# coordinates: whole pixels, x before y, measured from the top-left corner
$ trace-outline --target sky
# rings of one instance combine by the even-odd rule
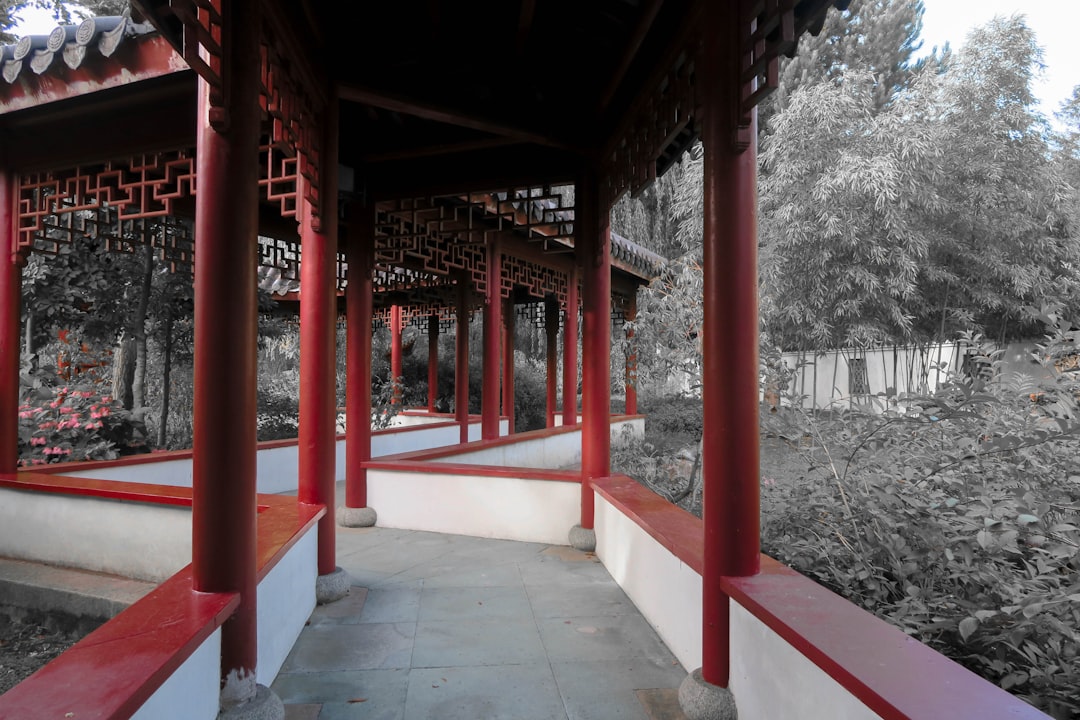
[[[983,24],[997,15],[1009,16],[1018,13],[1024,14],[1044,50],[1045,73],[1034,88],[1043,112],[1050,118],[1080,81],[1080,43],[1076,39],[1075,29],[1080,25],[1080,0],[924,0],[925,9],[923,35],[924,49],[944,45],[947,40],[954,49],[961,46],[972,27]],[[26,10],[23,32],[48,33],[55,25],[48,11],[31,9]]]
[[[1043,77],[1037,81],[1033,89],[1040,102],[1042,112],[1050,119],[1076,85],[1080,85],[1080,43],[1076,38],[1076,29],[1080,24],[1080,2],[1074,0],[924,0],[923,37],[924,49],[943,45],[947,40],[955,50],[962,45],[968,33],[973,27],[984,24],[996,15],[1009,16],[1019,13],[1025,16],[1027,24],[1034,32],[1044,52],[1045,71]]]

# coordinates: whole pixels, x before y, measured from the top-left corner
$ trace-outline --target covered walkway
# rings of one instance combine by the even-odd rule
[[[509,718],[529,720],[624,718],[630,720],[681,718],[676,691],[686,672],[594,555],[561,546],[382,528],[338,528],[338,563],[350,574],[353,586],[347,599],[316,608],[272,687],[285,703],[287,719],[376,718],[462,720]]]

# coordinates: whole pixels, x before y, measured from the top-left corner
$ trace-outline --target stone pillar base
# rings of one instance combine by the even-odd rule
[[[728,688],[723,688],[705,681],[699,667],[686,677],[679,687],[678,697],[680,706],[688,720],[737,720],[738,715],[734,697]]]
[[[347,595],[351,584],[348,574],[341,567],[336,567],[332,573],[318,576],[316,580],[316,598],[317,604],[322,605],[331,603],[341,599]]]
[[[594,529],[585,529],[580,525],[576,525],[569,531],[569,542],[572,547],[578,550],[586,552],[591,552],[595,551],[596,545],[596,537]]]
[[[338,525],[344,527],[371,527],[375,525],[377,520],[377,515],[375,510],[369,507],[355,508],[339,506],[336,511],[336,520]]]
[[[282,700],[272,691],[268,687],[261,685],[256,685],[256,695],[248,701],[219,710],[218,720],[284,720],[285,712]]]

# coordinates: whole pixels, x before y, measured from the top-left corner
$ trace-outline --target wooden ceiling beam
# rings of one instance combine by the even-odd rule
[[[424,119],[479,131],[522,142],[571,151],[577,154],[584,154],[583,149],[545,133],[515,126],[462,111],[353,85],[343,84],[338,91],[341,100],[363,104]]]
[[[503,137],[495,137],[466,142],[424,146],[399,150],[368,154],[361,157],[362,162],[369,164],[375,164],[394,161],[415,159],[466,152],[485,149],[504,147],[520,143],[515,139]]]
[[[535,13],[535,0],[521,0],[515,48],[516,57],[520,58],[525,56],[526,51]]]
[[[604,111],[614,96],[637,54],[651,26],[663,4],[664,0],[651,0],[640,16],[638,22],[625,47],[624,51],[616,68],[604,90],[600,95],[596,107],[598,114]]]

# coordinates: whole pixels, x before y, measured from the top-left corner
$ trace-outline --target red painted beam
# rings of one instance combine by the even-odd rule
[[[439,331],[439,316],[433,313],[428,319],[428,413],[435,413],[438,394],[438,353]]]
[[[199,592],[240,594],[238,611],[223,625],[221,672],[224,702],[243,702],[254,695],[257,652],[256,577],[256,357],[257,318],[255,262],[257,247],[260,53],[258,36],[260,3],[253,0],[235,0],[229,5],[230,41],[223,60],[231,69],[232,87],[223,110],[228,120],[227,134],[210,126],[209,86],[200,79],[197,136],[197,167],[199,186],[194,223],[200,247],[195,259],[195,322],[193,474],[193,587]]]
[[[73,70],[68,68],[61,60],[55,60],[49,72],[39,75],[24,71],[13,84],[4,83],[0,88],[0,115],[6,113],[77,97],[104,90],[180,72],[191,72],[189,67],[180,55],[176,53],[164,37],[153,36],[127,40],[119,45],[114,55],[109,58],[97,57],[94,62]]]
[[[460,443],[468,443],[468,437],[469,369],[468,365],[469,349],[469,325],[468,292],[467,280],[463,276],[458,278],[457,284],[455,346],[455,418],[460,428]]]
[[[16,218],[17,184],[15,176],[8,170],[0,171],[0,473],[16,473],[18,463],[20,342],[21,261],[14,249],[16,242]]]
[[[490,242],[487,247],[486,280],[486,290],[483,319],[483,374],[481,423],[483,439],[493,439],[499,437],[500,363],[500,353],[502,302],[500,294],[501,278],[501,250],[497,242]]]
[[[371,326],[373,311],[372,271],[374,263],[374,245],[375,211],[373,204],[365,206],[353,202],[349,207],[346,248],[348,267],[348,283],[346,289],[347,340],[346,461],[346,508],[367,508],[367,482],[363,463],[371,458]]]
[[[403,370],[402,347],[402,336],[403,328],[402,309],[400,305],[392,305],[391,310],[390,326],[391,340],[391,375],[392,391],[391,404],[402,404],[402,384]]]
[[[576,266],[569,275],[568,282],[564,326],[563,369],[563,426],[577,425],[577,381],[578,335],[578,272]]]
[[[601,206],[598,176],[589,170],[579,180],[577,190],[578,219],[575,238],[582,268],[584,289],[582,366],[583,382],[582,413],[582,477],[581,527],[588,529],[593,527],[593,511],[594,497],[589,480],[610,475],[610,348],[611,324],[610,319],[611,297],[610,226],[607,208]]]
[[[325,506],[327,511],[318,526],[318,571],[321,576],[333,573],[336,567],[335,485],[336,481],[336,421],[337,201],[336,172],[326,172],[323,181],[324,208],[319,229],[314,228],[314,208],[305,200],[301,227],[300,384],[298,445],[299,477],[298,501],[302,503]],[[336,169],[337,141],[336,102],[330,102],[325,133],[323,161]]]
[[[729,680],[729,601],[722,587],[722,577],[754,575],[759,567],[758,310],[757,306],[756,153],[753,145],[741,152],[734,147],[740,96],[739,16],[738,5],[709,4],[706,17],[703,77],[717,91],[708,95],[703,127],[704,161],[704,245],[703,400],[704,410],[703,463],[705,538],[705,563],[703,579],[703,679],[725,688]]]
[[[513,435],[515,431],[515,400],[514,367],[515,315],[513,299],[508,299],[503,310],[503,354],[502,363],[503,373],[502,400],[503,414],[508,416],[508,434]]]
[[[557,340],[559,327],[559,307],[556,300],[549,298],[545,302],[546,364],[546,428],[554,428],[555,420],[557,405]]]

